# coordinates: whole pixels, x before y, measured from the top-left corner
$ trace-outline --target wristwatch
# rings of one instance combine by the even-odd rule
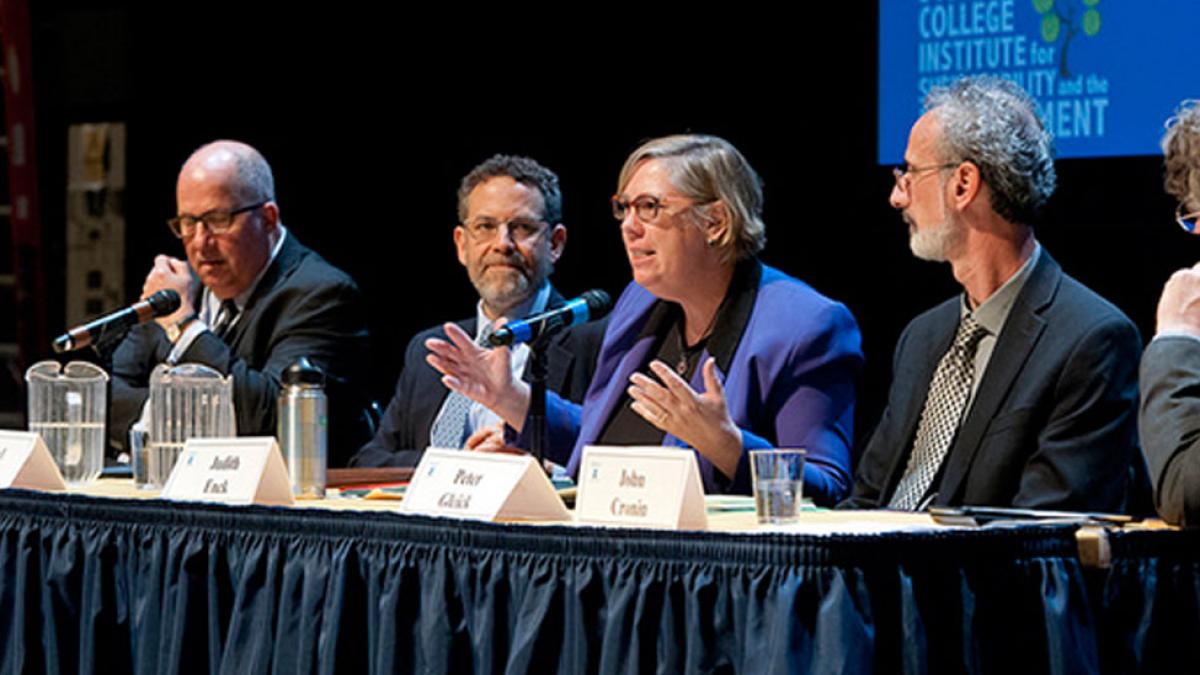
[[[175,323],[167,326],[165,330],[167,337],[172,344],[176,343],[186,329],[187,325],[198,318],[197,314],[193,312]]]

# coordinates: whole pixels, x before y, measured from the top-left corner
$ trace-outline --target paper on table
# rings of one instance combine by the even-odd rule
[[[755,511],[755,500],[753,496],[741,495],[706,495],[704,499],[706,511],[711,513]],[[802,498],[799,509],[804,510],[816,510],[817,508],[810,499]]]
[[[841,511],[816,510],[802,512],[799,521],[787,524],[761,526],[755,531],[766,533],[783,533],[817,535],[848,535],[881,534],[901,532],[932,531],[944,531],[951,528],[936,523],[928,514],[886,511]]]

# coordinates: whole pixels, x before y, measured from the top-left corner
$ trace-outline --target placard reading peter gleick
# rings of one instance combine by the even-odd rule
[[[532,457],[428,448],[425,452],[406,492],[402,508],[408,513],[485,520],[569,520],[570,515],[542,469]]]

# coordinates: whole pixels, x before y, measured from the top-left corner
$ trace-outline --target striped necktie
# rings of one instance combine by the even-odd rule
[[[238,317],[239,310],[235,302],[231,299],[227,299],[222,302],[212,331],[219,337],[224,339],[228,333],[234,321]]]
[[[433,447],[458,449],[464,446],[468,433],[468,422],[469,414],[472,403],[471,399],[455,391],[451,391],[444,402],[441,413],[436,419],[430,433],[430,443]],[[491,323],[485,325],[475,341],[475,345],[484,346],[493,331]]]

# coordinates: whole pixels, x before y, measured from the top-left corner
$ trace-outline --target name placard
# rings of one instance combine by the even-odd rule
[[[416,468],[402,504],[402,509],[410,513],[482,520],[570,520],[570,514],[537,461],[530,456],[458,451],[428,448]]]
[[[294,501],[289,480],[277,443],[273,437],[240,437],[236,438],[194,438],[187,441],[162,492],[162,498],[180,501],[199,501],[238,504],[293,505]]]
[[[0,431],[0,488],[18,488],[48,491],[61,491],[65,489],[65,484],[58,468],[42,438],[35,432],[5,431]]]
[[[576,506],[576,519],[581,523],[649,528],[707,530],[707,516],[705,511],[702,486],[694,453],[690,450],[655,447],[623,447],[587,446],[584,450],[579,473],[579,488]]]

